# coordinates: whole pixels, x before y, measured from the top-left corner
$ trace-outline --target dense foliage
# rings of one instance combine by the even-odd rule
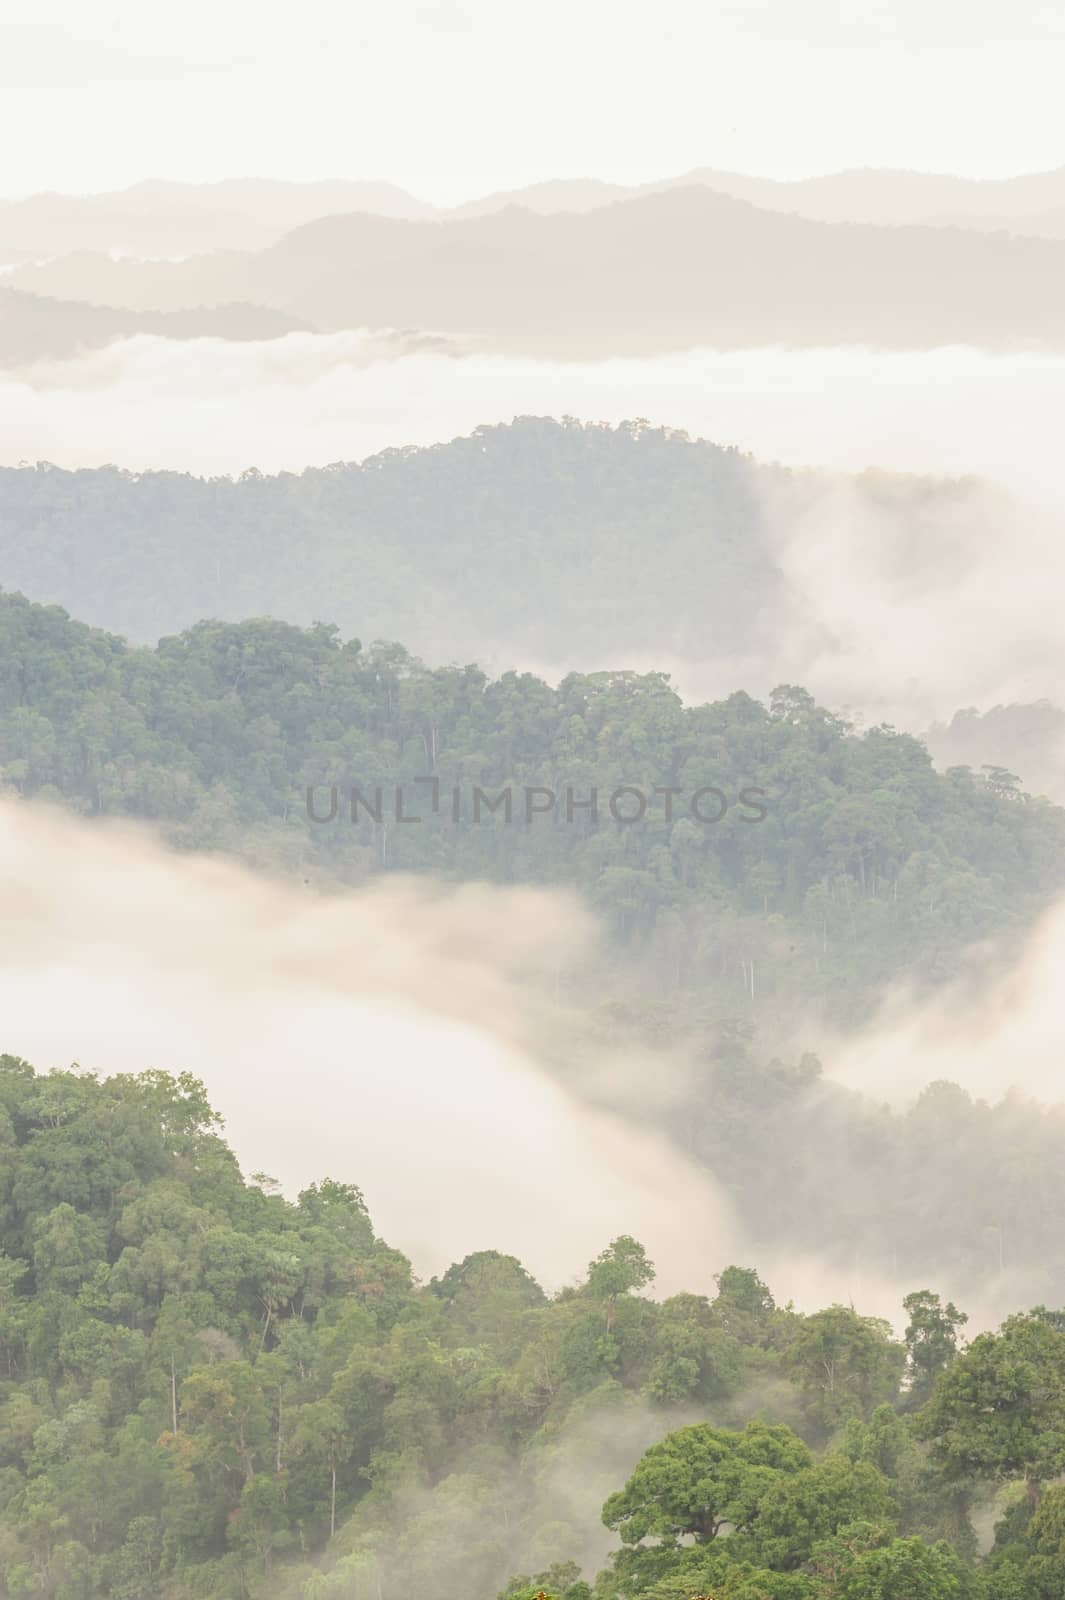
[[[1065,1316],[1038,1310],[959,1350],[960,1313],[926,1289],[907,1298],[905,1337],[843,1305],[806,1315],[779,1306],[753,1269],[737,1267],[660,1303],[646,1295],[655,1271],[635,1239],[615,1239],[574,1285],[547,1296],[514,1258],[485,1250],[422,1285],[405,1259],[376,1236],[357,1188],[325,1180],[287,1202],[264,1175],[242,1179],[197,1080],[151,1072],[101,1081],[72,1071],[39,1077],[20,1059],[1,1057],[0,1068],[0,1565],[4,1594],[64,1600],[230,1600],[261,1595],[280,1600],[396,1600],[418,1591],[479,1600],[550,1593],[571,1600],[680,1600],[696,1594],[742,1600],[1047,1600],[1060,1594],[1063,1490],[1046,1486],[1065,1466]],[[967,1513],[974,1495],[1007,1484],[996,1548],[978,1563]]]
[[[1019,1299],[1057,1301],[1065,1296],[1065,1109],[1041,1106],[1014,1090],[992,1105],[947,1082],[930,1084],[907,1108],[892,1110],[822,1078],[817,1060],[807,1055],[796,1064],[763,1060],[754,1045],[726,1035],[708,1053],[691,1098],[659,1115],[678,1146],[704,1162],[735,1198],[750,1238],[774,1249],[814,1253],[842,1271],[897,1284],[930,1277],[953,1293],[975,1294],[1004,1312]]]
[[[182,845],[233,850],[253,860],[347,883],[383,869],[575,887],[602,913],[621,940],[638,947],[657,992],[723,995],[727,1015],[785,1012],[794,998],[839,1020],[860,1016],[890,978],[929,983],[957,973],[963,949],[982,938],[1014,940],[1065,881],[1065,811],[1019,794],[1009,773],[935,772],[920,742],[883,725],[860,734],[795,687],[781,687],[766,706],[740,692],[713,704],[685,707],[662,673],[571,674],[555,689],[529,673],[490,678],[476,666],[428,670],[398,646],[361,647],[323,624],[305,631],[282,622],[204,623],[149,650],[72,621],[63,611],[0,595],[0,777],[23,796],[59,799],[86,813],[136,816],[163,822]],[[648,804],[636,824],[613,820],[608,803],[619,787],[638,787]],[[557,798],[547,811],[530,816],[524,790],[543,786]],[[488,808],[508,786],[516,793],[512,817]],[[404,786],[403,812],[415,825],[396,820],[396,786]],[[599,816],[579,804],[598,790]],[[476,787],[487,801],[473,821]],[[436,813],[428,784],[440,784]]]
[[[0,584],[55,603],[138,641],[152,642],[206,617],[273,616],[304,625],[325,618],[364,638],[400,638],[431,661],[501,658],[503,662],[602,662],[747,651],[758,637],[759,613],[780,589],[767,541],[764,495],[785,476],[735,451],[641,424],[620,428],[529,418],[434,447],[388,450],[366,461],[269,476],[250,470],[235,480],[161,471],[133,474],[113,467],[69,472],[50,465],[0,469]]]
[[[767,1060],[778,1036],[819,1006],[835,1020],[862,1017],[885,981],[904,975],[927,984],[953,974],[970,939],[995,934],[1010,947],[1063,879],[1063,813],[1019,793],[1006,774],[934,773],[920,743],[883,727],[859,734],[795,689],[781,689],[766,707],[741,694],[714,705],[684,708],[662,675],[571,675],[555,690],[528,674],[491,680],[475,667],[429,671],[395,646],[364,650],[325,627],[304,630],[278,623],[203,624],[148,651],[14,596],[0,596],[0,774],[9,794],[60,800],[86,813],[154,818],[180,846],[221,849],[325,882],[353,882],[386,869],[576,886],[602,913],[615,935],[602,968],[572,975],[574,1005],[599,1053],[615,1039],[683,1047],[694,1063],[689,1091],[679,1100],[647,1092],[642,1114],[713,1171],[735,1198],[749,1237],[897,1282],[933,1278],[953,1294],[993,1288],[997,1304],[1065,1298],[1065,1176],[1060,1159],[1062,1117],[1012,1097],[991,1108],[946,1085],[930,1088],[910,1110],[895,1114],[821,1080],[817,1061],[789,1043],[786,1062]],[[674,782],[686,795],[709,783],[734,798],[745,784],[763,788],[766,817],[752,826],[735,804],[716,826],[651,809],[640,825],[614,824],[604,802],[613,786],[636,782],[647,790]],[[533,783],[605,796],[597,827],[586,812],[521,818],[520,787]],[[409,781],[428,772],[461,789],[467,819],[454,824],[445,799],[434,817],[426,787]],[[469,820],[474,785],[493,795],[510,782],[520,794],[510,826],[500,811]],[[350,818],[348,785],[384,789],[382,821]],[[333,823],[309,820],[306,787],[326,809],[331,782],[341,794]],[[392,787],[402,779],[418,826],[395,823]]]

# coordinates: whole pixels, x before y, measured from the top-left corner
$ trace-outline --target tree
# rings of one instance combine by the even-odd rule
[[[593,1590],[582,1580],[579,1564],[573,1561],[557,1562],[534,1577],[519,1575],[513,1577],[499,1594],[496,1600],[592,1600]]]
[[[264,1576],[270,1575],[275,1554],[285,1549],[292,1541],[287,1525],[284,1478],[280,1475],[257,1473],[243,1486],[239,1509],[229,1531],[231,1539],[241,1547],[253,1553],[261,1564]]]
[[[252,1364],[245,1361],[232,1361],[189,1375],[182,1384],[180,1413],[192,1426],[198,1457],[208,1469],[216,1460],[226,1470],[240,1473],[245,1483],[252,1481],[258,1460],[265,1456],[268,1436],[263,1398]]]
[[[914,1409],[928,1401],[938,1375],[952,1364],[958,1353],[958,1331],[968,1320],[967,1314],[961,1312],[950,1302],[943,1306],[939,1295],[922,1289],[906,1296],[903,1303],[909,1319],[904,1338],[907,1357],[906,1381],[908,1403]]]
[[[358,1190],[326,1181],[292,1202],[241,1176],[197,1081],[143,1073],[104,1081],[73,1070],[38,1078],[24,1062],[0,1057],[0,1593],[63,1600],[249,1595],[494,1594],[513,1566],[536,1575],[511,1586],[525,1600],[592,1600],[570,1557],[591,1547],[584,1523],[634,1460],[637,1466],[602,1511],[621,1539],[593,1590],[600,1600],[941,1600],[1061,1600],[1065,1490],[1050,1486],[1036,1509],[1016,1484],[992,1557],[974,1571],[963,1500],[973,1475],[1051,1478],[1062,1464],[1065,1314],[1040,1307],[947,1361],[956,1313],[923,1290],[909,1300],[915,1365],[940,1372],[916,1420],[891,1405],[900,1352],[883,1326],[838,1306],[806,1318],[776,1307],[756,1272],[740,1267],[721,1273],[716,1300],[683,1292],[658,1303],[645,1292],[652,1270],[641,1245],[624,1235],[590,1265],[588,1282],[546,1296],[511,1256],[478,1251],[427,1285],[414,1282],[408,1261],[377,1239]],[[804,1077],[778,1063],[752,1073],[739,1027],[724,1042],[739,1100],[712,1098],[726,1152],[778,1117],[782,1156],[793,1142]],[[821,1433],[829,1367],[851,1410],[839,1444],[818,1455],[776,1420],[731,1429],[700,1420],[670,1433],[657,1404],[728,1418],[750,1405],[749,1377],[765,1407],[795,1409],[781,1372],[812,1382],[806,1405]],[[929,1127],[870,1113],[862,1149],[914,1138],[915,1162],[927,1160]],[[993,1142],[1033,1125],[1023,1107],[997,1113],[962,1101],[972,1126]],[[826,1085],[807,1128],[827,1123],[826,1148],[839,1136]],[[1061,1144],[1056,1120],[1035,1123],[1052,1156]],[[877,1390],[891,1395],[861,1420]],[[931,1418],[930,1447],[915,1437]]]
[[[619,1298],[648,1285],[654,1278],[654,1267],[648,1259],[643,1246],[630,1236],[620,1236],[589,1265],[587,1280],[587,1291],[592,1298],[605,1302],[607,1308],[606,1323],[608,1332],[614,1326]]]
[[[1046,1491],[1026,1531],[1024,1542],[1024,1573],[1039,1600],[1058,1600],[1065,1591],[1065,1487],[1055,1486]]]
[[[919,1600],[976,1600],[981,1588],[977,1577],[945,1542],[930,1546],[918,1538],[895,1539],[882,1547],[859,1554],[847,1570],[842,1573],[835,1592],[841,1600]]]
[[[468,1256],[430,1284],[430,1289],[440,1300],[444,1308],[448,1332],[455,1343],[487,1343],[508,1357],[516,1354],[522,1343],[523,1333],[530,1324],[530,1314],[547,1303],[545,1293],[515,1258],[493,1251],[479,1251]]]
[[[607,1500],[602,1513],[604,1525],[619,1533],[625,1545],[634,1545],[651,1536],[671,1548],[688,1536],[698,1543],[709,1543],[725,1526],[740,1530],[750,1527],[761,1500],[780,1474],[795,1474],[811,1464],[811,1455],[800,1439],[787,1427],[752,1421],[741,1433],[698,1423],[671,1433],[645,1453],[624,1488]]]
[[[734,1393],[743,1379],[743,1350],[740,1341],[717,1325],[713,1310],[705,1297],[681,1293],[662,1303],[655,1323],[654,1356],[645,1385],[645,1393],[658,1404],[678,1404],[689,1398],[697,1398],[705,1402],[721,1401]]]
[[[352,1454],[352,1441],[340,1407],[329,1400],[323,1400],[304,1407],[299,1416],[292,1442],[295,1453],[311,1452],[325,1462],[329,1475],[329,1538],[333,1539],[336,1529],[337,1480],[338,1466]]]
[[[817,1581],[816,1598],[822,1600],[985,1600],[1022,1600],[1022,1594],[1009,1587],[986,1590],[981,1576],[944,1540],[932,1544],[918,1538],[893,1538],[889,1527],[874,1521],[858,1521],[840,1527],[835,1534],[816,1545],[809,1566]]]
[[[1065,1469],[1065,1336],[1038,1314],[1008,1318],[998,1333],[980,1334],[940,1377],[930,1399],[915,1420],[920,1434],[931,1442],[934,1457],[949,1480],[1024,1478],[1031,1506],[1038,1505],[1042,1484]]]
[[[853,1309],[835,1305],[803,1319],[784,1357],[785,1367],[801,1388],[806,1416],[819,1433],[826,1438],[852,1416],[868,1417],[877,1404],[895,1398],[905,1358],[905,1350],[891,1339],[889,1326],[878,1319],[860,1317]]]
[[[730,1266],[716,1276],[717,1294],[712,1306],[712,1313],[715,1323],[743,1344],[754,1345],[762,1343],[766,1336],[776,1307],[771,1292],[754,1269]]]
[[[750,1541],[756,1559],[769,1568],[793,1571],[807,1560],[815,1543],[834,1534],[843,1525],[862,1522],[893,1527],[897,1511],[886,1478],[868,1461],[851,1462],[843,1453],[835,1452],[793,1474],[778,1479],[767,1490],[759,1506]]]

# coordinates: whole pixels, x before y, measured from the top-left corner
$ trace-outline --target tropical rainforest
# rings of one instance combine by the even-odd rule
[[[922,742],[887,725],[858,731],[796,686],[780,686],[765,705],[740,691],[717,703],[685,707],[662,673],[569,674],[555,689],[532,674],[507,673],[493,680],[475,666],[429,670],[398,645],[363,646],[324,623],[305,630],[283,622],[203,623],[149,650],[14,595],[0,595],[0,777],[22,797],[61,801],[88,815],[133,816],[160,822],[183,847],[231,850],[257,862],[351,884],[381,870],[575,886],[602,912],[621,941],[648,948],[670,991],[783,1007],[798,994],[843,1020],[861,1017],[885,981],[903,976],[923,985],[957,975],[974,940],[1016,939],[1065,883],[1065,810],[1027,794],[1005,768],[935,770]],[[639,827],[624,821],[644,802]]]
[[[39,1076],[26,1061],[6,1055],[0,1063],[0,1565],[6,1594],[72,1600],[400,1598],[415,1593],[502,1600],[684,1600],[695,1595],[751,1600],[1059,1600],[1065,1581],[1065,1315],[1039,1306],[965,1342],[966,1312],[924,1285],[904,1296],[904,1336],[842,1304],[801,1315],[745,1264],[661,1301],[653,1298],[654,1266],[636,1238],[609,1240],[579,1281],[548,1295],[513,1256],[485,1249],[425,1283],[375,1231],[358,1188],[325,1178],[287,1201],[266,1173],[243,1178],[198,1080],[151,1071],[106,1079],[71,1070]]]
[[[1065,1600],[1065,703],[1063,507],[1056,401],[1065,387],[1065,184],[1060,7],[795,4],[505,7],[496,0],[251,7],[14,0],[0,55],[0,114],[11,185],[0,205],[0,1600]]]
[[[178,472],[129,473],[112,467],[70,472],[47,464],[0,469],[0,555],[5,585],[54,602],[136,641],[152,642],[206,617],[278,616],[307,625],[324,618],[369,638],[401,638],[431,660],[482,658],[490,652],[555,660],[581,650],[603,661],[618,649],[686,654],[750,644],[760,610],[780,589],[767,538],[764,495],[787,476],[740,453],[640,423],[617,429],[526,417],[510,426],[485,427],[443,446],[388,450],[367,460],[271,476],[250,469],[238,478],[205,479]],[[913,499],[955,500],[957,487],[926,485],[911,490]]]
[[[151,649],[137,647],[14,594],[0,596],[0,777],[12,800],[60,803],[90,817],[140,818],[163,828],[176,849],[228,853],[327,893],[391,873],[577,887],[601,915],[607,940],[592,968],[559,975],[575,1005],[564,1070],[573,1076],[584,1053],[636,1044],[686,1050],[693,1066],[681,1096],[644,1094],[641,1115],[687,1154],[708,1165],[738,1201],[751,1239],[904,1280],[934,1276],[956,1294],[976,1288],[1052,1302],[1065,1297],[1065,1182],[1059,1157],[1063,1115],[1016,1094],[990,1105],[948,1084],[934,1084],[900,1110],[826,1078],[809,1037],[821,1023],[846,1031],[868,1021],[885,984],[903,981],[932,996],[947,983],[982,980],[971,942],[983,937],[994,958],[1016,950],[1065,877],[1065,811],[1026,794],[1005,769],[935,771],[920,741],[885,726],[859,732],[794,686],[782,686],[765,705],[740,692],[717,704],[685,707],[662,674],[571,674],[555,689],[528,673],[491,679],[477,667],[430,670],[397,646],[362,647],[327,625],[305,630],[282,622],[204,623]],[[757,811],[732,804],[717,823],[693,821],[688,798],[703,788],[760,794]],[[613,820],[606,798],[619,788],[639,786],[651,802],[639,827]],[[524,818],[525,787],[557,792],[551,812]],[[501,805],[470,816],[476,788],[493,804],[509,785],[517,795],[509,820]],[[600,790],[600,814],[564,802],[567,787],[579,801]],[[678,789],[672,820],[655,786]]]

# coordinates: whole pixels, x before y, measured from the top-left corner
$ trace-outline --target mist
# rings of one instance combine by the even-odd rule
[[[1065,702],[1065,653],[1056,600],[1065,582],[1065,545],[1053,490],[1043,500],[1005,492],[987,479],[968,477],[934,485],[875,472],[849,476],[802,473],[791,483],[763,493],[770,544],[782,580],[781,597],[765,608],[749,647],[718,653],[708,637],[705,655],[627,655],[625,665],[645,671],[666,670],[686,703],[699,704],[740,687],[766,700],[778,683],[798,683],[860,727],[886,722],[924,738],[933,723],[946,724],[958,710]],[[1013,767],[1031,791],[1060,799],[1065,793],[1065,742],[1011,738],[1009,727],[976,725],[956,755],[940,727],[943,765],[994,762]],[[557,660],[532,663],[548,677],[560,675]],[[561,667],[590,666],[582,658]]]
[[[1059,91],[1065,20],[1045,4],[699,5],[508,8],[467,0],[373,7],[80,6],[15,6],[0,71],[9,171],[0,189],[0,1594],[91,1600],[661,1599],[697,1594],[1065,1595],[1065,1042],[1065,474],[1065,101]]]
[[[11,456],[75,467],[111,462],[133,471],[167,466],[209,475],[300,470],[309,464],[360,459],[385,448],[440,442],[500,416],[568,413],[615,422],[642,415],[797,470],[794,492],[775,495],[765,509],[788,594],[746,649],[723,654],[707,636],[703,656],[635,653],[623,633],[611,664],[670,671],[687,700],[710,699],[740,686],[764,695],[779,681],[802,682],[824,701],[869,721],[885,719],[919,733],[963,707],[1065,699],[1065,670],[1056,596],[1065,582],[1056,419],[1065,399],[1065,359],[1039,354],[993,355],[965,348],[897,355],[855,348],[726,352],[707,350],[643,360],[561,363],[490,357],[431,335],[350,333],[321,337],[297,334],[266,342],[170,341],[140,336],[72,361],[37,364],[0,382],[0,417]],[[461,652],[496,670],[520,665],[552,678],[605,665],[575,632],[564,655],[507,649],[486,619],[460,640]],[[920,485],[895,491],[889,472],[960,480],[925,508]],[[1035,779],[1059,793],[1057,764],[1033,761]],[[409,642],[400,624],[380,630]]]
[[[885,995],[877,1017],[855,1037],[828,1045],[824,1056],[834,1079],[897,1105],[905,1103],[928,1082],[949,1081],[991,1101],[1013,1092],[1055,1105],[1065,1101],[1065,1021],[1060,1000],[1060,980],[1065,954],[1065,904],[1058,902],[1023,939],[973,949],[967,973],[929,999],[918,1001],[902,987]]]
[[[1061,480],[1055,466],[1056,417],[1065,398],[1065,357],[1040,353],[993,353],[962,347],[900,354],[851,346],[826,349],[692,350],[672,355],[587,362],[555,362],[471,353],[461,339],[446,340],[446,354],[416,351],[417,341],[440,341],[441,335],[356,331],[326,335],[290,334],[282,339],[235,344],[209,339],[176,342],[144,335],[74,359],[9,371],[0,382],[0,411],[8,460],[50,460],[68,468],[112,462],[133,471],[168,468],[203,474],[292,471],[333,461],[361,459],[382,449],[443,441],[483,423],[517,414],[575,415],[593,421],[645,417],[792,466],[859,471],[868,468],[941,475],[978,474],[1025,496],[1057,502]]]
[[[572,1280],[615,1235],[629,1231],[648,1245],[665,1293],[727,1265],[736,1229],[728,1205],[713,1180],[635,1120],[579,1102],[546,1067],[559,1014],[551,997],[556,971],[579,960],[595,936],[592,921],[571,896],[467,885],[453,890],[394,880],[354,894],[323,896],[216,860],[169,854],[145,829],[88,823],[34,806],[0,806],[0,1008],[4,1017],[3,1049],[45,1069],[78,1065],[104,1075],[155,1068],[201,1076],[246,1170],[264,1170],[290,1193],[326,1175],[361,1186],[377,1228],[427,1276],[479,1248],[517,1253],[534,1275],[555,1288]]]
[[[662,1107],[693,1092],[686,1052],[650,1050],[615,1034],[597,1052],[586,1047],[603,931],[579,899],[568,893],[391,878],[353,892],[325,893],[214,857],[172,852],[146,826],[81,819],[42,805],[0,803],[0,1003],[5,1023],[0,1048],[46,1070],[76,1066],[103,1076],[152,1068],[201,1077],[245,1172],[267,1173],[290,1195],[326,1175],[362,1188],[377,1230],[427,1278],[477,1249],[513,1253],[551,1291],[573,1282],[610,1239],[627,1232],[642,1240],[657,1268],[655,1294],[712,1293],[713,1274],[737,1259],[754,1261],[779,1298],[805,1310],[844,1302],[898,1325],[905,1284],[855,1261],[850,1266],[753,1238],[718,1182],[654,1125]],[[924,1007],[891,993],[873,1024],[844,1040],[808,1026],[832,1078],[874,1099],[905,1105],[929,1082],[944,1076],[994,1099],[1016,1089],[1045,1100],[1061,1096],[1064,1031],[1054,1006],[1054,974],[1065,952],[1065,905],[1048,917],[979,1005],[963,985]],[[940,1284],[964,1300],[976,1326],[991,1326],[1009,1305],[1004,1287],[958,1282],[944,1260]],[[559,977],[587,977],[579,1009],[559,996]]]

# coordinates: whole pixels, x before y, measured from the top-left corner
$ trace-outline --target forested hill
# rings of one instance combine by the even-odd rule
[[[47,464],[0,469],[0,586],[59,604],[89,622],[147,644],[208,617],[274,616],[306,626],[323,618],[364,639],[399,639],[426,660],[591,669],[607,662],[771,660],[786,637],[800,660],[833,650],[833,640],[818,630],[816,598],[796,592],[781,568],[781,548],[801,528],[839,517],[841,495],[855,539],[875,544],[877,581],[906,600],[917,582],[948,593],[998,532],[998,511],[981,483],[869,472],[853,477],[788,471],[680,432],[635,421],[618,426],[526,417],[435,446],[388,450],[368,460],[269,476],[250,470],[234,481],[165,471],[134,474],[110,467],[70,472]]]
[[[1061,1540],[1065,1341],[1061,1315],[1039,1308],[963,1345],[967,1315],[926,1284],[899,1293],[900,1331],[842,1304],[798,1314],[747,1265],[711,1277],[694,1262],[690,1292],[654,1299],[654,1266],[636,1238],[614,1238],[574,1283],[549,1296],[513,1256],[485,1247],[420,1285],[403,1255],[376,1236],[360,1190],[326,1178],[286,1201],[266,1174],[243,1180],[198,1080],[152,1072],[103,1080],[73,1071],[38,1077],[24,1060],[0,1055],[0,1590],[30,1600],[495,1600],[679,1600],[1056,1600],[1065,1587]],[[980,1561],[969,1512],[1003,1482],[995,1549]],[[985,1402],[1008,1388],[1008,1408]]]
[[[61,359],[142,333],[173,339],[196,339],[261,340],[278,338],[305,327],[298,319],[279,312],[242,304],[230,304],[176,313],[134,312],[72,301],[60,301],[4,287],[0,289],[0,367]]]
[[[763,495],[782,475],[732,450],[637,424],[616,429],[528,418],[435,447],[390,450],[369,460],[271,477],[250,471],[236,481],[168,472],[130,474],[110,467],[72,472],[48,466],[0,469],[0,585],[63,605],[89,621],[145,643],[211,616],[232,619],[268,614],[306,625],[324,617],[362,638],[401,638],[430,661],[503,655],[505,662],[599,660],[616,652],[699,656],[752,646],[760,612],[780,591],[766,539]]]
[[[793,686],[779,689],[766,706],[740,691],[716,703],[685,707],[661,673],[571,674],[555,689],[528,673],[491,679],[476,666],[428,670],[396,644],[364,648],[323,624],[305,631],[282,622],[203,623],[152,648],[136,647],[13,594],[0,596],[0,770],[5,786],[26,798],[56,798],[88,814],[127,815],[157,820],[184,846],[223,849],[320,879],[351,883],[381,869],[569,886],[585,894],[621,939],[642,950],[641,965],[659,993],[722,994],[727,1014],[819,1004],[838,1020],[863,1015],[885,981],[905,974],[922,984],[951,976],[970,942],[1000,935],[1009,947],[1065,881],[1065,810],[1024,796],[1007,772],[935,771],[921,742],[883,726],[859,733]],[[615,807],[610,796],[625,787],[640,791]],[[498,797],[509,787],[513,808],[509,821]],[[599,815],[582,805],[597,789]]]

